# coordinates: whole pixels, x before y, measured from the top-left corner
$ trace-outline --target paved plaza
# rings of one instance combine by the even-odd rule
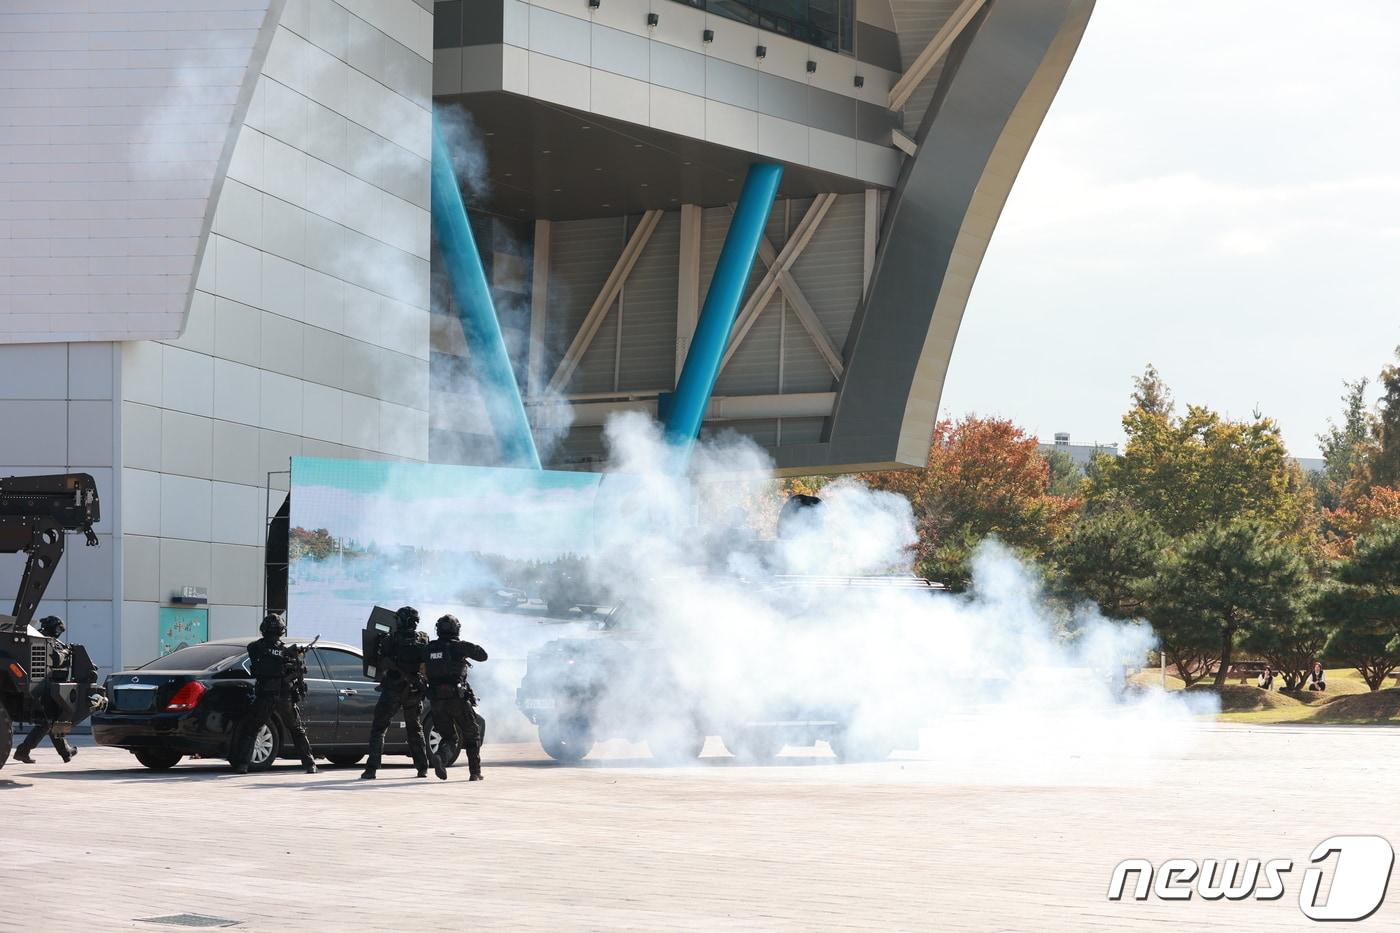
[[[469,785],[462,767],[445,783],[417,780],[403,759],[370,785],[357,780],[359,768],[330,768],[311,778],[288,762],[265,775],[232,776],[221,764],[193,762],[164,774],[146,772],[124,752],[88,747],[67,767],[45,745],[35,766],[10,763],[0,774],[6,844],[3,931],[176,930],[148,919],[189,914],[235,922],[238,930],[691,929],[1131,930],[1179,926],[1202,930],[1317,928],[1298,911],[1297,894],[1311,847],[1332,834],[1373,833],[1400,841],[1400,732],[1386,728],[1201,726],[1184,747],[1160,758],[1113,742],[1033,752],[1041,764],[983,754],[936,755],[844,767],[822,754],[792,750],[769,767],[738,766],[713,739],[699,766],[654,768],[641,746],[603,745],[580,767],[557,767],[531,743],[487,746],[487,782]],[[1105,894],[1113,865],[1127,858],[1294,858],[1284,898],[1273,902],[1108,902]],[[1392,900],[1359,929],[1400,929],[1400,894]]]

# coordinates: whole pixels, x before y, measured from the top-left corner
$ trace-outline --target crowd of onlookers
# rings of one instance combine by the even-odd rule
[[[1303,683],[1299,687],[1312,691],[1326,691],[1326,685],[1323,667],[1321,661],[1314,661],[1310,671],[1305,675]],[[1259,675],[1257,684],[1260,689],[1269,690],[1273,689],[1275,680],[1282,678],[1267,663]]]

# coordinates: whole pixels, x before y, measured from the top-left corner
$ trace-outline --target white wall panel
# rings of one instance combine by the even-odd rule
[[[135,179],[119,197],[141,216],[124,217],[115,202],[69,201],[51,217],[28,191],[30,281],[0,295],[0,345],[11,331],[45,329],[49,315],[84,315],[83,298],[58,288],[75,268],[101,279],[102,312],[89,318],[89,331],[164,337],[166,344],[129,339],[118,353],[110,343],[83,354],[58,345],[0,368],[0,415],[33,436],[34,469],[61,471],[75,456],[92,461],[108,513],[99,533],[121,535],[84,559],[81,585],[52,591],[79,611],[106,612],[113,658],[138,664],[155,653],[156,611],[180,585],[210,586],[212,635],[251,633],[262,596],[263,483],[297,454],[426,457],[431,15],[413,0],[287,0],[282,26],[267,31],[256,75],[226,47],[201,50],[198,61],[209,79],[163,121],[126,131],[116,122],[67,122],[74,146],[107,146],[127,159],[151,158],[153,140],[178,146],[178,157]],[[34,99],[62,116],[66,107],[138,109],[161,100],[159,88],[125,80],[162,51],[133,49],[89,74],[101,84],[51,88]],[[35,149],[35,185],[109,178],[112,164],[59,158]],[[174,14],[161,12],[163,40],[201,42],[231,35],[214,14],[192,14],[187,37]],[[72,57],[49,55],[52,74],[77,74]],[[120,489],[107,496],[112,483],[116,435],[121,443]],[[226,158],[228,177],[220,192],[209,183]],[[206,216],[213,229],[194,269]],[[76,222],[88,236],[80,242],[63,236]],[[110,399],[117,384],[124,400],[115,414]],[[234,115],[241,88],[247,110]],[[142,281],[159,278],[148,295]]]
[[[198,260],[201,234],[231,150],[232,135],[253,92],[253,80],[272,27],[268,20],[269,0],[248,0],[236,10],[191,10],[172,2],[132,4],[111,0],[59,5],[40,16],[11,12],[0,17],[5,66],[27,76],[0,97],[0,125],[29,128],[19,144],[7,147],[6,160],[13,183],[0,184],[0,201],[21,206],[32,217],[56,218],[56,223],[11,227],[9,237],[46,261],[9,280],[0,313],[0,342],[175,338],[183,324]],[[169,251],[156,258],[135,241],[143,237],[170,237]],[[64,313],[51,312],[60,295]]]

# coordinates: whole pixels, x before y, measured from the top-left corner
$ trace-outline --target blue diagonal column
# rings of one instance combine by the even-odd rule
[[[476,375],[505,465],[541,469],[541,465],[489,289],[454,173],[452,160],[435,118],[433,125],[431,173],[431,205],[432,221]]]
[[[669,400],[665,416],[665,434],[670,443],[686,449],[698,438],[765,226],[782,177],[782,166],[770,163],[756,163],[750,167],[717,263],[675,391]]]

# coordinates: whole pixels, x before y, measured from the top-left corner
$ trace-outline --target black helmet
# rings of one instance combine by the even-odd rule
[[[419,615],[416,609],[410,606],[405,606],[396,611],[399,630],[404,632],[416,630],[419,623]]]
[[[260,631],[263,636],[273,638],[279,638],[286,635],[287,631],[286,623],[280,614],[274,613],[268,613],[261,622],[260,627]]]
[[[61,637],[66,630],[64,622],[57,616],[50,615],[42,618],[39,623],[39,630],[45,637],[56,638]]]
[[[438,619],[436,625],[436,630],[439,637],[459,637],[461,630],[461,623],[454,615],[446,614]]]

